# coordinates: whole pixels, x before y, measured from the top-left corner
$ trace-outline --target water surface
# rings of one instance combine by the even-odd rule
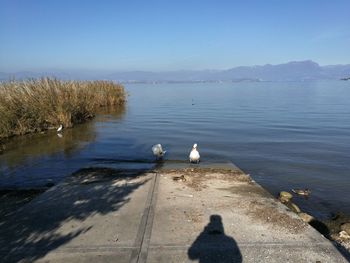
[[[302,209],[322,218],[336,211],[350,212],[350,82],[340,81],[324,81],[316,82],[205,83],[197,84],[129,84],[125,86],[130,95],[125,109],[106,114],[101,114],[93,121],[70,130],[65,130],[61,139],[54,132],[44,135],[27,136],[13,140],[7,151],[0,158],[0,184],[2,188],[37,186],[53,181],[57,182],[64,176],[82,167],[97,166],[124,167],[130,166],[151,167],[152,158],[150,148],[155,143],[161,143],[168,151],[166,158],[170,160],[186,160],[192,144],[198,143],[203,162],[220,161],[231,161],[238,165],[273,194],[293,188],[309,188],[313,192],[308,200],[296,197],[295,201]]]

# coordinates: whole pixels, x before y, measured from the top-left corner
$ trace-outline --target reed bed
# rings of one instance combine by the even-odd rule
[[[44,78],[22,81],[12,81],[0,83],[0,144],[2,139],[17,135],[21,135],[31,133],[57,128],[61,124],[66,128],[74,126],[74,124],[81,123],[93,117],[97,109],[101,107],[121,105],[125,102],[126,96],[123,86],[109,81],[63,81],[51,78]]]

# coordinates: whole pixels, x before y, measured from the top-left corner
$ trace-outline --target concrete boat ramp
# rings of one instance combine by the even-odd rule
[[[9,218],[2,218],[0,225],[0,244],[1,262],[186,262],[323,262],[348,262],[328,240],[286,208],[240,170],[232,164],[191,165],[182,163],[166,163],[161,167],[150,170],[140,170],[124,171],[108,168],[96,168],[84,169],[74,174],[60,184],[53,187],[24,206]]]

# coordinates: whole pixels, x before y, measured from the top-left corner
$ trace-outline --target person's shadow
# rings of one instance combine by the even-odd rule
[[[235,240],[232,237],[225,235],[224,228],[222,223],[222,219],[220,215],[210,215],[210,221],[204,229],[196,239],[188,250],[188,255],[189,259],[194,260],[199,260],[198,263],[207,263],[211,262],[218,263],[222,262],[227,263],[238,263],[242,262],[242,256],[240,250],[237,245]]]

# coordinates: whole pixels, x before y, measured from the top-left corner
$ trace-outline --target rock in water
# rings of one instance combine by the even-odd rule
[[[304,222],[309,223],[314,220],[315,220],[315,218],[308,214],[303,212],[298,213],[299,216]]]
[[[282,203],[286,203],[286,202],[290,201],[291,197],[292,199],[292,194],[288,192],[284,191],[281,191],[279,194],[279,199]]]
[[[350,235],[350,222],[346,222],[348,223],[345,223],[340,226],[341,230],[346,232],[346,233]]]
[[[301,211],[299,207],[295,204],[291,202],[289,202],[288,204],[287,202],[287,207],[291,209],[292,211],[296,213],[300,213]]]
[[[339,233],[339,237],[344,240],[350,240],[350,236],[346,231],[342,231],[340,232]]]

